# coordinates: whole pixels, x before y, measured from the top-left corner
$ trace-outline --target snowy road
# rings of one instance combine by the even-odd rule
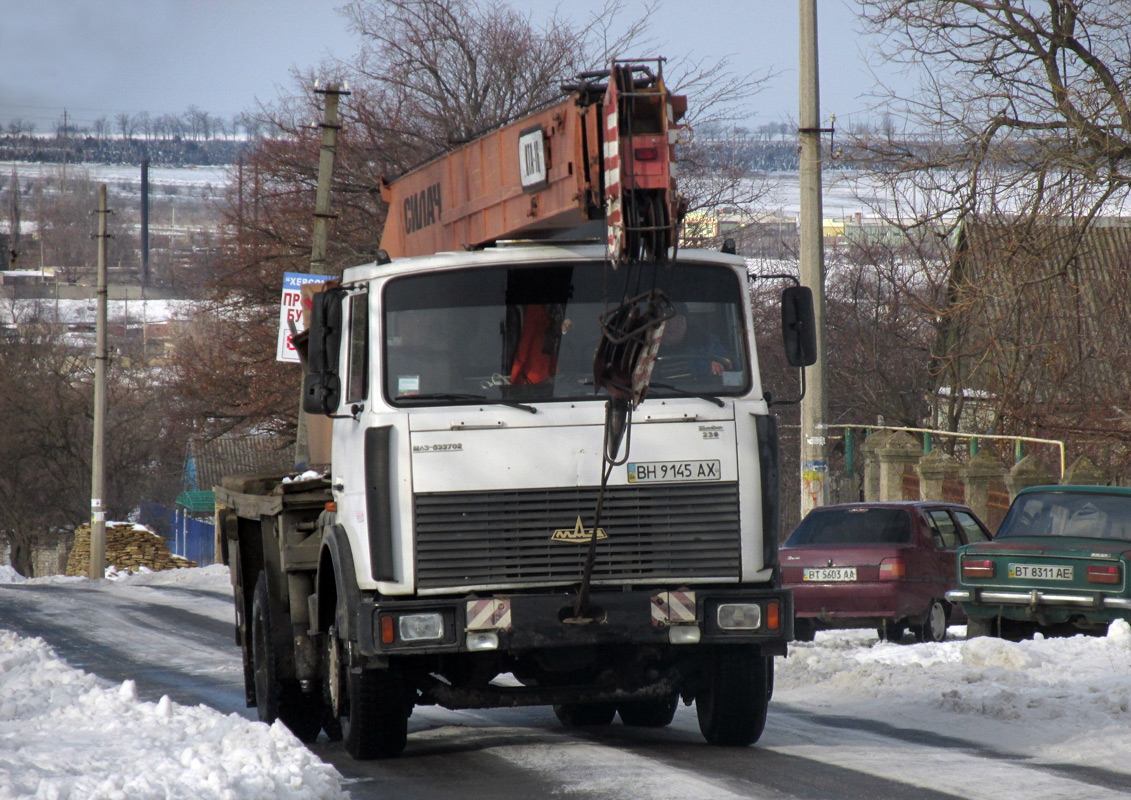
[[[1086,798],[1093,800],[1131,796],[1131,628],[1117,623],[1107,637],[1013,643],[990,640],[961,641],[962,628],[951,628],[951,640],[937,645],[879,643],[867,632],[821,634],[814,643],[793,645],[789,659],[779,663],[776,694],[763,738],[752,748],[722,749],[703,745],[692,708],[680,708],[672,727],[658,731],[614,725],[581,733],[561,729],[549,708],[467,712],[418,707],[411,718],[409,744],[403,757],[389,762],[353,763],[338,744],[317,742],[313,753],[338,767],[353,798],[526,798],[531,797],[691,799],[764,798]],[[239,649],[234,645],[227,578],[218,567],[111,581],[78,581],[0,585],[0,627],[46,640],[63,660],[115,683],[134,678],[140,698],[157,702],[163,694],[184,705],[200,703],[253,718],[254,710],[245,710]]]

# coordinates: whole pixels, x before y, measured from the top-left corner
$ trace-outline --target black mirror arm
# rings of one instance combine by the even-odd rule
[[[805,367],[799,368],[800,378],[800,395],[796,398],[789,398],[781,400],[776,400],[770,399],[769,393],[766,393],[767,407],[771,407],[781,405],[786,405],[799,404],[804,398],[806,394],[806,372]]]

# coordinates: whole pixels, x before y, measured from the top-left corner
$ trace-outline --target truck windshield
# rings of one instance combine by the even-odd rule
[[[613,305],[621,299],[628,270],[607,270],[603,262],[578,262],[452,270],[399,277],[389,281],[383,292],[383,383],[387,399],[395,405],[450,405],[490,401],[573,400],[593,398],[593,359],[600,337],[598,318],[607,309],[606,296]],[[720,265],[680,264],[673,268],[644,267],[633,272],[630,297],[657,285],[670,295],[678,314],[667,322],[653,374],[650,397],[697,394],[738,395],[749,390],[750,377],[740,276]]]

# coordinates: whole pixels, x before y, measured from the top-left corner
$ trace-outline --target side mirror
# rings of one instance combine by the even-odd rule
[[[816,328],[812,292],[810,288],[803,286],[791,286],[782,291],[782,331],[787,361],[791,366],[800,367],[809,366],[815,363],[818,358]]]
[[[308,331],[307,370],[303,385],[303,409],[308,413],[331,415],[337,411],[341,398],[341,383],[338,371],[342,334],[342,300],[345,294],[341,289],[328,289],[313,295]]]

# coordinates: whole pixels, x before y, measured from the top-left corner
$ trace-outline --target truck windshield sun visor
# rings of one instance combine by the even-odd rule
[[[608,272],[602,261],[442,271],[391,279],[384,291],[383,388],[390,403],[400,406],[458,404],[481,402],[513,404],[530,411],[529,402],[593,399],[593,361],[601,335],[597,320],[606,310],[606,298],[620,298],[625,271]],[[693,396],[711,400],[744,394],[751,384],[742,285],[733,270],[719,265],[697,264],[672,267],[644,266],[644,282],[659,281],[667,284],[678,314],[667,322],[654,369],[652,397]]]

